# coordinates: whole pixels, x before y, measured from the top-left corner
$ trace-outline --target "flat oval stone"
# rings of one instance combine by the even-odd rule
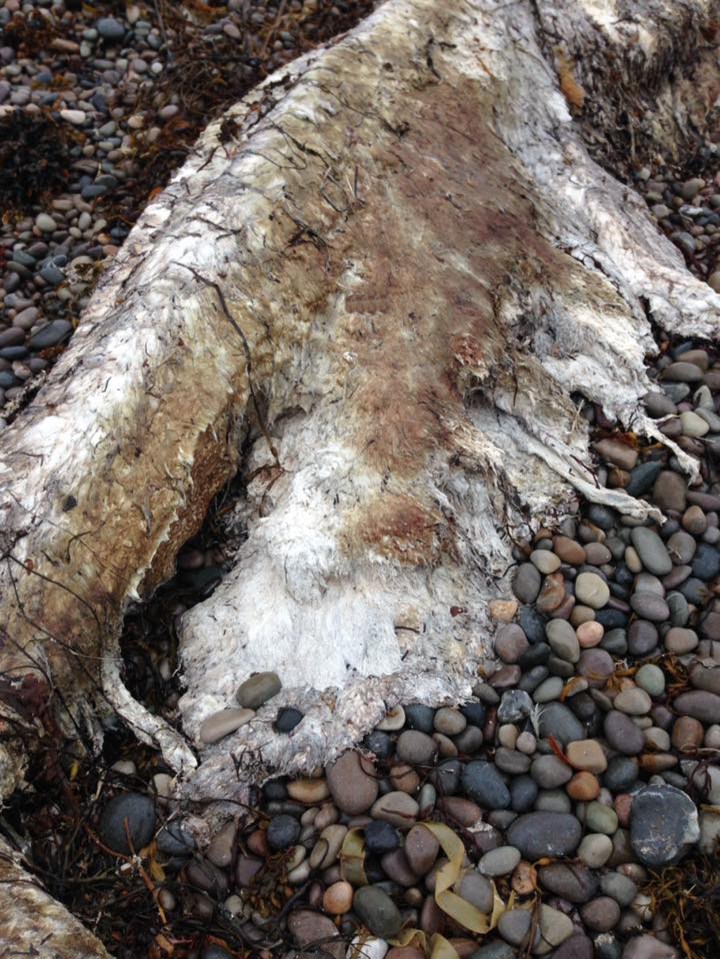
[[[523,603],[530,604],[536,600],[541,586],[541,575],[538,569],[531,563],[522,563],[515,572],[512,585],[513,591],[518,600]]]
[[[516,663],[520,657],[528,648],[529,644],[524,632],[519,625],[512,623],[500,627],[495,637],[494,644],[495,652],[502,661],[508,664]]]
[[[667,602],[663,597],[648,591],[634,592],[630,598],[630,604],[634,612],[639,616],[651,622],[661,622],[669,618],[670,612]]]
[[[642,732],[627,714],[616,710],[612,710],[606,714],[604,722],[604,731],[609,744],[618,751],[626,755],[639,755],[644,749],[644,738]]]
[[[28,345],[31,350],[43,350],[57,345],[72,334],[72,324],[66,320],[54,320],[33,335],[30,339]]]
[[[494,758],[496,766],[503,772],[509,775],[520,775],[526,773],[530,767],[530,757],[516,750],[507,748],[503,746],[496,749]]]
[[[541,904],[539,918],[539,930],[544,944],[548,944],[552,947],[556,947],[566,940],[573,934],[574,928],[571,919],[562,912],[545,904]]]
[[[596,895],[599,885],[596,875],[583,865],[556,862],[542,867],[538,870],[538,879],[543,887],[552,893],[574,903],[582,903],[586,902]]]
[[[439,748],[437,742],[430,736],[418,730],[406,730],[399,736],[396,748],[396,756],[402,762],[413,766],[430,763]]]
[[[419,824],[412,827],[405,838],[404,852],[410,867],[417,876],[424,876],[430,871],[436,860],[440,847],[438,841],[430,830]]]
[[[585,563],[586,559],[586,555],[584,547],[574,540],[565,536],[559,535],[554,537],[553,542],[553,550],[561,559],[565,563],[575,566],[579,566]]]
[[[636,883],[622,873],[618,872],[608,872],[600,877],[600,885],[602,893],[614,899],[621,907],[626,908],[630,906],[638,891]]]
[[[544,579],[540,592],[536,600],[536,605],[538,610],[543,613],[551,613],[558,609],[566,598],[565,585],[565,581],[563,575],[558,572],[547,575]]]
[[[251,676],[240,685],[235,697],[242,707],[256,710],[266,702],[280,692],[282,685],[276,673],[272,672],[259,672]]]
[[[650,663],[645,663],[638,671],[635,676],[635,681],[639,687],[643,689],[651,696],[656,698],[662,695],[665,689],[665,677],[663,671],[657,665]]]
[[[570,814],[550,812],[534,812],[519,817],[510,826],[507,833],[509,843],[519,849],[523,857],[532,861],[545,856],[559,857],[568,855],[576,849],[581,839],[582,828],[578,820]]]
[[[466,794],[480,806],[489,809],[507,809],[510,805],[511,797],[508,789],[494,765],[484,761],[474,761],[467,764],[463,770],[462,779],[463,788]]]
[[[466,716],[458,709],[447,707],[441,707],[436,713],[434,719],[434,727],[436,731],[448,736],[455,736],[463,732],[469,722]]]
[[[562,560],[550,550],[542,549],[533,551],[530,556],[530,560],[542,574],[549,574],[556,571],[560,568]]]
[[[419,812],[418,803],[409,794],[399,791],[393,791],[382,796],[373,804],[370,814],[374,819],[382,820],[400,828],[409,828],[414,825]]]
[[[708,725],[720,723],[720,696],[704,690],[694,690],[678,695],[673,703],[674,708],[682,715],[690,716]]]
[[[591,833],[584,836],[579,846],[577,855],[586,865],[594,869],[598,869],[604,866],[612,854],[612,842],[609,836],[601,833]]]
[[[402,918],[398,909],[390,897],[378,886],[368,885],[356,889],[353,900],[353,909],[361,920],[374,935],[387,939],[397,934],[402,924]]]
[[[300,779],[291,781],[287,785],[287,793],[290,798],[308,805],[312,805],[321,802],[329,797],[330,793],[326,779],[322,778],[316,779]]]
[[[379,785],[374,764],[354,750],[347,750],[331,765],[325,768],[328,787],[335,803],[340,810],[348,815],[354,816],[366,812],[373,804],[378,797]]]
[[[575,591],[576,599],[581,603],[593,609],[600,609],[606,605],[610,597],[610,592],[609,588],[603,579],[595,573],[587,572],[583,572],[578,575],[575,581]]]
[[[520,861],[521,857],[519,850],[512,846],[502,846],[489,851],[483,855],[478,866],[479,871],[484,875],[491,877],[498,877],[508,875],[513,871]]]
[[[116,852],[126,855],[137,853],[149,843],[153,836],[156,818],[154,802],[150,797],[136,793],[122,793],[112,798],[105,806],[101,815],[98,830],[100,836],[104,843]]]
[[[243,708],[227,708],[214,713],[207,717],[202,723],[199,729],[199,735],[201,740],[208,745],[216,742],[240,728],[252,719],[255,714],[254,710]]]
[[[568,742],[585,738],[586,731],[584,726],[567,706],[561,703],[552,702],[543,707],[538,724],[539,732],[541,737],[554,736],[561,745],[565,746]]]
[[[530,774],[541,789],[554,789],[570,781],[573,775],[572,768],[555,755],[544,755],[535,759],[532,764]]]
[[[584,677],[592,687],[602,687],[613,672],[615,667],[612,657],[606,650],[598,648],[582,649],[577,664],[576,671],[578,675]]]
[[[664,543],[658,534],[653,530],[646,527],[636,527],[631,530],[631,540],[646,570],[658,576],[664,576],[672,570],[672,560]]]
[[[677,861],[700,837],[697,808],[688,795],[675,787],[664,784],[645,786],[634,796],[631,812],[630,839],[632,850],[642,864],[652,868],[662,867]]]
[[[694,556],[697,548],[696,540],[686,531],[679,530],[671,535],[667,542],[667,546],[669,554],[674,563],[678,565],[684,565],[690,562]]]
[[[647,693],[638,687],[631,687],[620,691],[616,696],[613,702],[614,708],[628,715],[644,715],[649,712],[652,706],[652,701]]]
[[[599,742],[593,739],[587,739],[572,742],[566,746],[566,754],[569,761],[575,769],[587,771],[597,775],[605,771],[607,767],[607,760],[604,752]]]
[[[544,628],[548,642],[555,655],[572,663],[576,663],[580,656],[580,648],[578,639],[574,629],[567,621],[560,619],[551,619]]]
[[[659,635],[657,627],[652,623],[643,619],[638,619],[631,623],[627,633],[628,647],[631,654],[638,657],[644,657],[653,651],[657,647],[659,640]]]
[[[580,915],[586,927],[594,932],[604,932],[615,928],[620,918],[621,910],[616,901],[609,897],[603,896],[597,898],[586,904],[580,910]]]
[[[475,906],[482,912],[491,914],[494,900],[492,883],[485,877],[476,872],[467,872],[456,886],[455,890],[460,897]]]

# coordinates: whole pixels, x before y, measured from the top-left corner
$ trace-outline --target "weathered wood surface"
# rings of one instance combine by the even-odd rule
[[[158,744],[193,796],[242,795],[232,756],[251,756],[251,771],[308,769],[340,749],[401,697],[439,701],[464,695],[487,646],[486,600],[498,591],[510,560],[511,538],[571,507],[577,493],[636,514],[639,507],[620,492],[595,488],[578,393],[638,431],[655,432],[637,402],[648,386],[642,357],[653,346],[650,319],[666,330],[717,336],[720,298],[688,273],[676,250],[659,235],[640,198],[595,163],[583,138],[594,137],[593,154],[617,162],[616,142],[606,129],[637,77],[646,77],[648,101],[673,99],[678,117],[697,115],[680,62],[711,48],[705,32],[717,4],[595,0],[501,3],[484,0],[389,0],[351,34],[275,75],[208,130],[166,191],[149,206],[93,298],[70,348],[33,402],[2,435],[2,619],[7,639],[0,653],[0,670],[45,672],[92,729],[95,714],[115,708],[142,738]],[[211,598],[185,615],[181,624],[184,737],[135,702],[122,684],[117,640],[125,607],[169,576],[178,547],[200,525],[210,499],[237,467],[244,438],[249,496],[237,509],[249,529],[233,570]],[[236,685],[253,670],[273,668],[308,715],[289,752],[261,718],[218,746],[199,748],[197,728],[208,713],[231,702]],[[643,126],[643,156],[687,141],[690,120],[672,130],[648,121]],[[10,742],[0,781],[6,793],[19,777]],[[671,55],[678,59],[677,86],[669,91],[658,71]],[[713,78],[705,72],[695,85],[709,103]]]

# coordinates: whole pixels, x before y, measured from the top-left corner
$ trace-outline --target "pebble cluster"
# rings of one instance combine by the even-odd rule
[[[640,174],[637,185],[647,201],[660,229],[682,252],[690,269],[701,278],[707,281],[716,292],[720,292],[720,272],[718,261],[720,238],[720,174],[708,179],[693,177],[683,180],[677,180],[670,176],[662,177],[645,168]]]
[[[598,483],[626,490],[663,510],[665,524],[640,523],[599,505],[585,504],[555,530],[540,529],[532,543],[517,548],[511,595],[489,604],[496,631],[493,650],[467,703],[432,708],[418,703],[395,707],[361,744],[306,780],[276,779],[265,784],[256,812],[225,825],[201,854],[179,821],[158,830],[153,799],[138,793],[119,794],[106,807],[98,828],[107,845],[128,853],[127,836],[118,825],[128,817],[136,850],[156,836],[169,880],[158,894],[166,910],[207,920],[219,911],[237,923],[245,944],[261,946],[278,937],[309,954],[343,957],[350,943],[370,934],[373,958],[422,959],[433,936],[441,935],[460,958],[507,959],[538,955],[566,959],[671,959],[680,955],[645,889],[650,876],[696,849],[714,855],[720,826],[720,728],[720,476],[718,470],[720,363],[715,353],[689,341],[664,350],[650,373],[656,385],[645,400],[647,411],[698,465],[699,478],[691,482],[670,449],[619,432],[596,407],[586,412],[594,427]],[[206,717],[199,734],[204,743],[217,743],[256,715],[272,721],[277,734],[288,736],[305,718],[297,708],[272,706],[282,682],[273,672],[250,675],[237,691],[238,705]],[[447,889],[493,927],[479,934],[445,909]],[[433,826],[440,823],[461,843],[458,862]],[[169,786],[158,773],[152,792],[164,796]]]
[[[119,248],[154,188],[162,187],[168,174],[180,163],[207,120],[240,97],[258,81],[308,47],[349,26],[371,8],[370,0],[350,4],[339,0],[220,0],[208,6],[177,3],[142,2],[82,4],[77,0],[0,0],[0,215],[0,336],[0,407],[20,397],[26,384],[48,368],[70,338],[100,274]]]

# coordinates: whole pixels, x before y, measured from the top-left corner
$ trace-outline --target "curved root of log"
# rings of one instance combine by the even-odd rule
[[[659,235],[640,198],[591,159],[580,126],[602,156],[613,146],[601,126],[640,83],[661,99],[662,117],[673,93],[678,130],[642,125],[644,154],[686,141],[691,122],[688,78],[661,89],[659,65],[702,47],[716,5],[696,0],[678,13],[668,0],[646,0],[644,25],[614,22],[611,3],[389,0],[347,37],[276,74],[206,132],[167,190],[148,207],[89,306],[72,346],[37,397],[4,434],[2,609],[8,640],[0,653],[0,668],[10,673],[42,672],[84,718],[115,710],[183,776],[187,796],[242,798],[238,759],[249,756],[246,777],[311,769],[355,739],[400,698],[441,702],[465,696],[489,642],[486,602],[502,589],[513,540],[570,508],[579,494],[642,519],[646,509],[621,492],[596,488],[579,400],[596,401],[628,428],[659,438],[638,404],[649,385],[642,358],[654,347],[650,324],[707,337],[717,335],[720,297],[689,274],[675,249]],[[122,684],[117,639],[124,609],[168,577],[179,546],[199,527],[211,498],[237,468],[243,443],[247,498],[237,510],[248,531],[233,570],[211,597],[185,615],[180,623],[184,737],[135,702]],[[263,715],[220,744],[202,747],[196,733],[206,715],[232,703],[237,684],[258,669],[275,669],[284,681],[283,697],[308,713],[291,746],[273,736]],[[695,84],[710,103],[714,79],[703,69]]]

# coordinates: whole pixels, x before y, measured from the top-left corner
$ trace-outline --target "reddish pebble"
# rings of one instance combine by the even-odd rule
[[[633,798],[630,794],[619,794],[615,797],[613,805],[619,821],[620,826],[624,828],[629,828]]]
[[[599,795],[600,789],[600,784],[596,776],[585,770],[574,775],[572,779],[568,782],[565,788],[567,793],[574,801],[587,802],[594,800]]]
[[[270,853],[267,838],[266,830],[256,830],[247,837],[247,845],[249,850],[256,855],[267,857]]]
[[[599,622],[592,620],[581,623],[576,630],[576,635],[579,643],[582,648],[591,648],[597,646],[602,641],[604,634],[604,628]]]
[[[323,896],[323,909],[332,915],[341,915],[349,911],[352,905],[353,893],[353,889],[349,882],[343,881],[339,881],[328,887]]]

